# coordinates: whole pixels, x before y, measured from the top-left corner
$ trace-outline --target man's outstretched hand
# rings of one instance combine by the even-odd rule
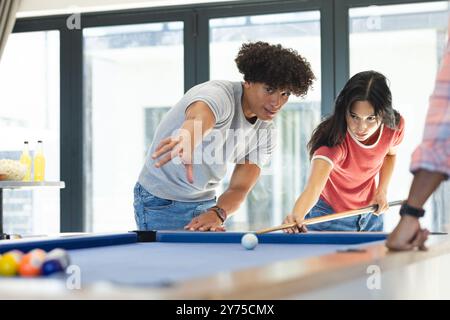
[[[157,147],[152,155],[152,159],[158,159],[155,165],[158,169],[173,159],[179,157],[184,165],[186,169],[187,180],[191,183],[193,183],[193,172],[192,159],[191,142],[189,138],[181,134],[176,137],[170,137],[163,139]]]

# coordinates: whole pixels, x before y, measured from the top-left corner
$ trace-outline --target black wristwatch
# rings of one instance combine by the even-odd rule
[[[224,223],[227,217],[227,214],[225,210],[217,206],[214,206],[208,209],[211,210],[215,212],[220,219],[222,223]]]
[[[401,207],[400,210],[400,214],[401,216],[408,215],[413,216],[417,218],[420,218],[424,216],[426,210],[414,207],[413,207],[404,202]]]

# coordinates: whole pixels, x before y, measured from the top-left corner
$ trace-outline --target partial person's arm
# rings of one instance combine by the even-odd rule
[[[426,250],[424,243],[428,236],[428,231],[420,228],[419,218],[409,215],[403,215],[401,218],[399,223],[387,239],[386,246],[390,249],[396,251],[412,250],[417,247],[422,250]],[[435,191],[442,181],[446,179],[446,175],[438,172],[433,172],[421,169],[416,172],[411,186],[408,198],[406,202],[409,206],[419,209],[423,209],[423,206],[431,194]]]
[[[203,139],[211,130],[214,126],[216,122],[215,116],[207,104],[201,101],[196,101],[186,109],[185,119],[176,137],[168,137],[162,140],[152,155],[153,160],[159,158],[161,159],[154,165],[159,168],[176,157],[180,157],[186,168],[187,180],[191,183],[193,183],[193,171],[192,167],[193,159],[193,154],[195,147],[199,145]]]
[[[433,172],[421,169],[422,170],[417,171],[414,177],[407,200],[407,204],[414,207],[419,208],[423,208],[423,206],[431,194],[435,191],[442,181],[446,179],[446,175],[442,173],[437,172]]]
[[[378,215],[388,210],[389,208],[387,198],[387,194],[388,188],[392,175],[395,166],[396,158],[396,148],[391,148],[391,149],[385,158],[382,166],[379,173],[379,183],[374,197],[371,203],[373,204],[377,204],[378,208],[376,212],[373,213],[376,215]]]
[[[229,186],[225,192],[218,198],[217,206],[221,208],[226,212],[228,217],[238,209],[259,178],[260,172],[260,168],[255,164],[247,162],[245,163],[236,165],[231,178]],[[209,210],[193,219],[189,224],[185,226],[185,229],[191,230],[208,231],[224,231],[221,220],[218,216],[215,211]]]
[[[415,151],[412,156],[411,171],[415,173],[414,179],[409,192],[408,200],[401,210],[402,216],[399,223],[387,239],[386,246],[392,250],[409,250],[419,247],[419,249],[425,249],[424,243],[427,238],[428,230],[421,229],[418,217],[424,214],[420,211],[426,201],[443,180],[450,176],[449,158],[450,142],[449,138],[450,126],[450,122],[448,117],[450,104],[450,19],[448,22],[448,33],[447,46],[436,79],[435,88],[430,100],[422,142]]]
[[[284,219],[283,223],[290,223],[297,222],[298,226],[297,228],[285,229],[284,232],[291,233],[305,232],[307,231],[306,227],[301,224],[307,214],[319,200],[320,195],[326,184],[332,169],[332,165],[325,160],[319,158],[312,161],[311,170],[306,186],[304,190],[297,200],[291,213]]]
[[[247,195],[255,185],[260,175],[261,170],[257,165],[248,162],[244,164],[238,164],[236,165],[231,178],[229,186],[225,192],[218,198],[217,205],[222,208],[227,212],[229,216],[239,209],[240,206],[245,199]]]

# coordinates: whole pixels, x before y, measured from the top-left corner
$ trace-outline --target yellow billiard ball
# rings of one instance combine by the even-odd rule
[[[19,251],[15,250],[7,253],[3,255],[0,259],[0,275],[3,276],[15,276],[17,273],[20,262],[22,257],[22,253]]]

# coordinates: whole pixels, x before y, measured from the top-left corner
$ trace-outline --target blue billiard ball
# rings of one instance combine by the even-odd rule
[[[41,274],[45,275],[46,276],[59,272],[62,272],[64,269],[60,261],[56,260],[48,260],[44,262],[41,268]]]
[[[251,233],[247,233],[242,237],[241,242],[242,246],[248,250],[252,250],[253,249],[257,246],[258,242],[258,239],[255,234]]]

